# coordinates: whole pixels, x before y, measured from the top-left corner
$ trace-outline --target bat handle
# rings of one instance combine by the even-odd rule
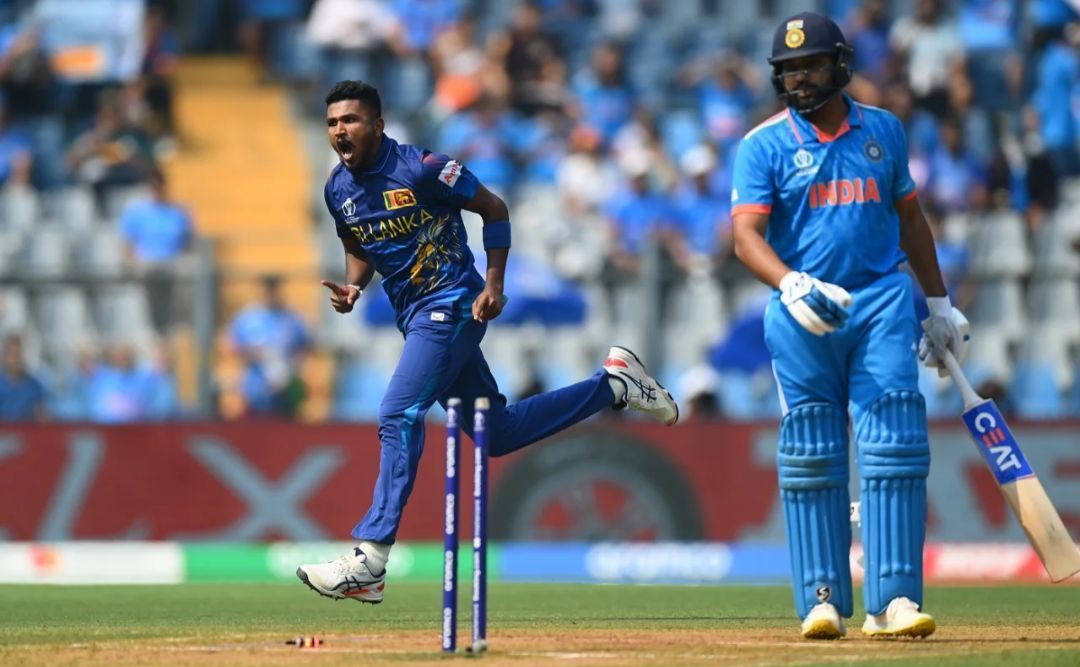
[[[940,356],[948,371],[961,394],[965,409],[969,408],[982,402],[984,399],[977,394],[967,379],[951,350],[945,349]]]

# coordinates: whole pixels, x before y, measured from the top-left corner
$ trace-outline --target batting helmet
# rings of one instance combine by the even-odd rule
[[[819,109],[836,93],[844,88],[851,81],[851,62],[854,51],[838,25],[826,16],[812,12],[803,12],[790,17],[780,24],[774,35],[771,55],[767,62],[773,67],[772,82],[778,94],[785,103],[801,113],[808,113]],[[786,91],[781,73],[783,63],[793,59],[822,54],[833,55],[832,80],[831,86],[822,88],[809,98],[801,98]]]

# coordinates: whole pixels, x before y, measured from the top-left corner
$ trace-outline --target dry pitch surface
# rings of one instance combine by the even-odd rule
[[[706,587],[511,585],[492,586],[489,625],[490,652],[479,660],[489,665],[660,665],[691,664],[770,665],[815,664],[1080,665],[1080,587],[934,587],[927,592],[926,607],[937,616],[940,631],[927,640],[870,640],[862,638],[855,621],[849,639],[833,642],[800,641],[786,587]],[[450,659],[439,652],[439,584],[399,584],[388,587],[387,600],[378,607],[323,599],[299,585],[205,585],[72,587],[0,586],[0,664],[51,665],[318,665],[429,664]],[[302,650],[284,645],[284,640],[295,635],[320,635],[325,641],[323,648]],[[459,631],[462,645],[468,637],[468,600],[462,597],[461,609],[466,619]]]

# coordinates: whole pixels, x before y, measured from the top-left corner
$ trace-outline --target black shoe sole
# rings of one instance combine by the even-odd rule
[[[307,574],[300,567],[296,571],[296,575],[306,586],[319,595],[337,601],[345,598],[327,594],[323,592],[311,584]],[[363,603],[375,605],[380,604],[383,600],[374,601],[366,600],[356,597],[348,598]]]

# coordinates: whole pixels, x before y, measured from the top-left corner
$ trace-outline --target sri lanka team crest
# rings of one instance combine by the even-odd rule
[[[387,191],[383,193],[384,201],[387,210],[393,210],[415,205],[417,202],[414,194],[409,188],[403,188]]]

